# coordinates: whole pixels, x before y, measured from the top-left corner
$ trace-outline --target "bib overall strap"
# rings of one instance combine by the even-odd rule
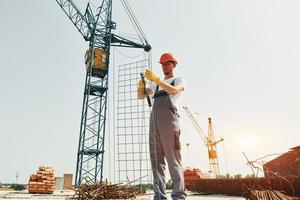
[[[164,96],[170,95],[166,92],[167,91],[161,90],[159,92],[159,89],[158,91],[159,87],[157,84],[155,92],[153,96],[153,98]],[[175,79],[169,84],[173,86],[175,85]]]

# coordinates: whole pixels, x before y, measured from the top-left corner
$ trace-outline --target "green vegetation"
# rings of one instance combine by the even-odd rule
[[[217,179],[231,179],[235,178],[233,179],[246,178],[255,178],[255,175],[251,174],[247,175],[244,177],[243,178],[242,174],[237,174],[231,175],[227,173],[228,174],[222,175],[217,176]]]
[[[257,177],[253,174],[249,174],[251,175],[246,175],[245,178],[253,178]]]
[[[17,184],[13,184],[9,187],[11,188],[18,191],[25,190],[26,189],[25,185]]]
[[[153,184],[139,184],[131,186],[133,188],[140,189],[145,191],[148,190],[152,190],[153,188]],[[173,189],[173,184],[171,179],[170,178],[166,184],[166,189]]]
[[[151,184],[139,184],[131,186],[133,188],[140,189],[144,191],[145,192],[147,190],[152,190],[153,189],[153,185]]]
[[[170,178],[166,184],[166,189],[173,189],[173,183],[171,179]]]

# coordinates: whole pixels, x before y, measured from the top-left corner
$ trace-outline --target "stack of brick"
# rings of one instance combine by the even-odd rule
[[[51,194],[54,192],[55,186],[55,182],[54,169],[51,167],[41,166],[37,172],[37,173],[30,176],[30,179],[28,185],[28,189],[29,193],[40,193]]]

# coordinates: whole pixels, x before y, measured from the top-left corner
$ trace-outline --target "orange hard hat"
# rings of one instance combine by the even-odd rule
[[[176,64],[178,63],[178,62],[174,56],[170,53],[165,53],[161,55],[159,63],[161,64],[165,62],[172,61]]]

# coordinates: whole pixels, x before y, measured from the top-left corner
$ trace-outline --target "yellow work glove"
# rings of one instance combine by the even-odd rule
[[[144,89],[145,87],[145,86],[142,80],[139,80],[138,85],[138,89]]]
[[[160,78],[151,71],[150,70],[146,70],[145,75],[146,78],[151,81],[155,83],[156,85],[160,80]]]

